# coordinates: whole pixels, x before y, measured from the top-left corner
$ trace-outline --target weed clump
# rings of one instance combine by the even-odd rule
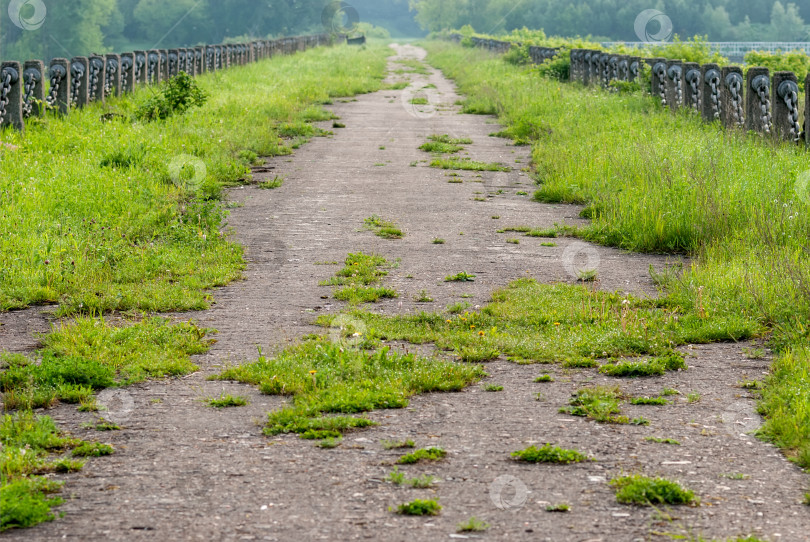
[[[434,447],[416,450],[415,451],[404,455],[396,462],[399,464],[413,464],[424,460],[429,461],[437,461],[446,457],[446,451],[440,448]]]
[[[158,93],[137,109],[135,115],[136,119],[148,121],[162,120],[174,115],[182,115],[189,109],[195,107],[202,107],[206,102],[208,97],[193,78],[184,72],[180,72],[179,74],[171,78],[160,86]]]
[[[691,490],[685,489],[675,482],[662,478],[649,478],[639,474],[614,479],[610,483],[617,491],[617,501],[622,504],[633,504],[643,506],[649,506],[665,504],[674,505],[686,505],[700,502]]]
[[[565,464],[581,462],[587,460],[587,456],[574,449],[565,449],[547,444],[539,448],[533,445],[523,450],[512,452],[511,456],[521,461],[537,463],[558,463]]]
[[[398,506],[396,512],[403,515],[413,515],[417,516],[430,515],[438,515],[442,508],[436,500],[428,500],[416,499],[410,502],[402,504]]]

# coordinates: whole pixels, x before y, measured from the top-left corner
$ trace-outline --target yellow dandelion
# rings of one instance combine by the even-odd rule
[[[448,319],[447,318],[446,323],[452,323],[452,320]]]
[[[485,333],[484,331],[479,331],[478,335],[482,337],[486,334]]]
[[[470,325],[470,329],[473,330],[471,329],[475,329],[475,325]]]

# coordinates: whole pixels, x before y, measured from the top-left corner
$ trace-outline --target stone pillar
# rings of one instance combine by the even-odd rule
[[[770,83],[769,69],[761,67],[749,67],[746,77],[745,92],[745,122],[744,126],[747,131],[755,131],[761,133],[770,133],[771,129],[771,110]]]
[[[722,76],[719,65],[712,63],[701,65],[701,77],[702,83],[701,94],[702,98],[701,103],[701,114],[705,122],[712,122],[721,118],[720,90],[722,86]]]
[[[683,98],[682,107],[687,108],[695,112],[700,112],[700,105],[701,75],[700,66],[698,63],[686,62],[682,64],[683,74],[682,82],[683,94]]]
[[[122,92],[122,81],[121,56],[117,54],[105,54],[107,77],[107,96],[120,97]]]
[[[165,50],[160,50],[160,54],[161,68],[160,66],[161,81],[166,81],[169,77],[169,59],[168,50],[164,49]]]
[[[24,131],[24,124],[22,106],[23,95],[22,94],[22,71],[20,63],[15,61],[7,61],[0,64],[0,99],[5,92],[5,97],[8,101],[4,109],[0,119],[0,129],[6,126],[12,126],[20,131]]]
[[[53,99],[51,105],[56,108],[60,114],[65,115],[69,113],[70,105],[70,88],[71,90],[70,62],[64,58],[55,58],[51,60],[49,71],[50,85],[49,94],[53,94]],[[58,86],[53,92],[57,84]]]
[[[587,49],[582,52],[583,63],[582,64],[582,80],[584,85],[587,86],[591,84],[591,62],[593,54],[593,50],[587,50]]]
[[[106,66],[104,58],[98,55],[91,55],[89,58],[89,86],[88,97],[91,102],[95,102],[104,103],[105,99],[104,87],[106,79]]]
[[[660,99],[663,106],[667,106],[666,88],[667,74],[667,59],[663,58],[654,58],[646,60],[652,68],[651,83],[651,93],[655,98]]]
[[[799,122],[799,106],[798,101],[799,90],[796,76],[793,72],[785,71],[778,71],[773,74],[772,89],[772,132],[777,139],[798,143],[801,130]]]
[[[722,67],[721,74],[723,83],[721,89],[721,119],[727,128],[744,127],[744,82],[741,67]]]
[[[71,104],[78,108],[83,108],[89,101],[89,62],[87,57],[74,57],[71,62]]]
[[[681,60],[667,60],[667,73],[665,89],[667,104],[672,111],[676,111],[682,106],[683,100],[683,69]]]
[[[195,57],[195,72],[197,76],[206,72],[206,48],[202,46],[197,46],[199,47],[195,47],[194,53]]]
[[[32,88],[28,101],[23,103],[23,111],[24,117],[33,116],[43,116],[45,109],[44,104],[45,96],[44,92],[45,88],[44,65],[42,61],[36,60],[29,60],[24,63],[22,81],[23,101],[28,94],[28,88]]]

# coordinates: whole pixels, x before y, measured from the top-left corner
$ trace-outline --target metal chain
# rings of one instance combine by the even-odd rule
[[[682,73],[681,69],[673,69],[671,77],[675,86],[676,92],[676,103],[679,108],[683,105],[683,90],[681,78]],[[677,66],[673,66],[673,68],[678,68]]]
[[[693,69],[688,71],[686,75],[686,80],[689,84],[691,88],[691,106],[696,112],[699,108],[699,89],[698,82],[700,78],[700,73],[697,69]]]
[[[114,75],[117,71],[117,67],[112,59],[106,64],[105,78],[104,91],[104,96],[110,96],[114,89]]]
[[[665,83],[666,71],[667,70],[663,69],[658,70],[659,88],[659,93],[661,101],[662,106],[666,107],[667,105],[666,95],[665,88]]]
[[[744,114],[742,104],[742,77],[738,74],[733,72],[726,78],[726,83],[732,99],[732,120],[739,125],[743,125],[744,121]],[[768,129],[766,124],[766,133],[768,133]],[[759,97],[762,101],[762,96]]]
[[[89,93],[88,98],[88,102],[92,102],[95,101],[96,91],[97,93],[99,82],[99,72],[100,70],[95,62],[93,62],[94,59],[90,61],[90,69],[88,85]]]
[[[777,89],[778,95],[782,97],[788,109],[789,133],[790,140],[794,142],[799,142],[801,129],[799,124],[798,95],[798,84],[790,80],[786,80],[781,83]]]
[[[71,68],[72,76],[73,74],[70,99],[71,105],[78,105],[78,101],[80,89],[82,83],[82,79],[84,75],[84,66],[81,64],[73,64]]]
[[[145,58],[138,56],[140,55],[135,55],[133,59],[133,67],[132,65],[133,73],[133,80],[136,85],[140,81],[142,69],[145,62]],[[133,90],[132,88],[128,90]]]
[[[33,113],[34,106],[32,98],[37,85],[37,80],[38,70],[30,69],[24,73],[24,95],[22,107],[23,117],[28,119]]]
[[[3,123],[5,118],[6,111],[9,101],[8,95],[11,91],[12,77],[11,70],[5,68],[0,74],[0,127]]]
[[[752,80],[752,86],[758,96],[760,103],[760,108],[761,114],[760,118],[763,128],[764,133],[769,134],[771,129],[771,107],[769,93],[770,79],[764,75],[759,75]]]
[[[51,73],[50,84],[50,90],[48,95],[46,98],[46,103],[51,107],[56,107],[58,94],[65,72],[63,67],[59,65],[55,65],[50,68]]]

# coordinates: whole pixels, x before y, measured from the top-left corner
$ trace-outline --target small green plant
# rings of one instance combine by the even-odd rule
[[[97,431],[113,431],[122,429],[117,424],[100,419],[98,423],[97,423],[92,427]]]
[[[516,245],[520,243],[520,240],[515,238],[511,238],[506,240],[506,242],[510,244],[514,244]]]
[[[325,449],[332,449],[338,447],[341,443],[342,439],[339,437],[328,437],[321,440],[317,445],[319,447]]]
[[[438,238],[434,238],[432,242],[434,244],[445,244],[445,239],[436,237]]]
[[[751,477],[749,475],[742,473],[724,473],[720,475],[720,477],[728,479],[737,480],[743,480],[748,479]]]
[[[437,501],[432,499],[427,500],[416,499],[410,502],[402,504],[397,507],[396,512],[403,515],[413,515],[417,516],[430,515],[438,515],[442,508]]]
[[[552,376],[548,374],[537,376],[534,380],[535,383],[540,383],[553,382],[554,380]]]
[[[554,238],[558,237],[559,230],[555,227],[550,228],[540,229],[531,229],[525,234],[529,237],[550,238]]]
[[[332,128],[345,128],[346,126],[345,124],[340,122],[334,121],[332,125]]]
[[[599,366],[599,364],[594,358],[590,357],[583,357],[568,357],[562,361],[562,366],[568,368],[594,368]]]
[[[440,158],[431,161],[429,166],[435,168],[455,170],[480,171],[507,172],[511,171],[511,168],[498,163],[487,163],[478,161],[474,161],[468,158]]]
[[[694,392],[690,392],[687,396],[687,402],[690,403],[695,403],[700,401],[701,397],[700,393]]]
[[[423,460],[430,461],[437,461],[446,457],[446,451],[437,447],[431,447],[429,448],[419,449],[404,455],[396,462],[399,464],[412,464],[417,463]]]
[[[544,242],[540,243],[540,246],[547,247],[556,247],[557,245],[556,243],[552,242]]]
[[[182,115],[189,109],[195,107],[201,107],[207,102],[207,96],[194,79],[183,71],[162,84],[158,91],[145,103],[137,109],[135,115],[136,119],[147,121],[162,120],[174,115]]]
[[[404,237],[404,234],[400,228],[393,222],[384,219],[377,215],[373,215],[364,220],[366,228],[374,230],[376,235],[385,239],[400,239]]]
[[[445,276],[444,281],[446,282],[469,282],[473,281],[476,275],[465,272],[460,272],[454,275]]]
[[[404,481],[405,485],[418,489],[426,489],[434,486],[435,480],[436,480],[434,476],[428,475],[423,475],[421,476],[407,479]]]
[[[392,449],[410,448],[414,448],[415,444],[413,440],[409,439],[403,441],[383,440],[382,443],[383,448],[387,450]]]
[[[498,392],[503,391],[504,387],[501,385],[489,384],[484,387],[484,391],[489,392]]]
[[[633,419],[628,423],[631,425],[643,426],[647,426],[650,425],[650,421],[647,419],[642,417],[638,417]]]
[[[511,456],[521,461],[539,463],[556,463],[565,464],[581,462],[587,460],[587,456],[574,449],[565,449],[547,444],[540,448],[533,445],[523,450],[512,452]]]
[[[686,370],[687,367],[685,363],[683,354],[675,350],[671,350],[660,356],[652,357],[645,361],[626,361],[606,364],[600,367],[600,372],[609,376],[624,377],[639,377],[658,376],[662,375],[667,371]]]
[[[463,312],[472,306],[466,302],[457,302],[447,306],[445,310],[451,314],[458,314]]]
[[[577,282],[594,282],[597,278],[598,274],[598,270],[579,270],[577,273]]]
[[[760,381],[753,380],[749,381],[743,381],[738,384],[742,389],[755,390],[761,390],[764,384]]]
[[[429,101],[427,97],[421,96],[415,96],[409,100],[409,103],[416,105],[428,105]]]
[[[677,390],[672,388],[665,388],[661,391],[660,395],[665,397],[670,396],[678,395],[681,393]]]
[[[415,295],[415,301],[421,303],[429,303],[434,301],[435,300],[431,297],[427,291],[423,289],[423,291],[422,289],[416,297]]]
[[[457,526],[457,532],[482,532],[487,530],[491,526],[482,520],[480,520],[474,516],[471,516],[467,521],[459,523]]]
[[[111,445],[95,442],[85,442],[73,449],[72,454],[75,457],[97,457],[114,454],[114,449]]]
[[[230,394],[222,394],[217,398],[209,398],[208,401],[209,406],[217,408],[236,407],[248,405],[248,399],[243,396],[234,396]]]
[[[652,442],[668,444],[673,445],[680,445],[680,442],[674,439],[668,438],[663,438],[657,437],[649,436],[645,437],[645,441]]]
[[[566,413],[576,416],[588,417],[602,423],[610,423],[627,424],[630,420],[625,416],[620,416],[620,401],[625,396],[618,387],[595,386],[581,389],[568,401],[570,406],[561,408],[560,412]]]
[[[630,404],[637,405],[665,405],[669,403],[669,401],[663,397],[635,397],[630,400]]]
[[[284,184],[285,178],[277,176],[272,179],[267,181],[261,182],[258,185],[259,188],[264,189],[275,189],[280,187]]]
[[[685,489],[675,482],[661,478],[651,478],[636,474],[611,480],[610,485],[617,490],[616,496],[619,503],[624,504],[633,504],[643,506],[649,506],[666,504],[673,505],[686,505],[700,502],[692,491]]]
[[[405,481],[405,473],[401,472],[398,467],[395,467],[393,471],[389,473],[385,480],[394,484],[395,485],[402,485]]]
[[[548,512],[570,512],[570,505],[566,503],[558,503],[560,504],[550,505],[546,506],[545,510]]]
[[[810,492],[808,492],[804,494],[803,502],[804,505],[809,506],[810,506]]]
[[[523,196],[528,195],[528,192],[524,191],[518,191],[517,190],[516,195]]]
[[[492,219],[496,220],[500,219],[500,215],[492,215],[491,218]]]

